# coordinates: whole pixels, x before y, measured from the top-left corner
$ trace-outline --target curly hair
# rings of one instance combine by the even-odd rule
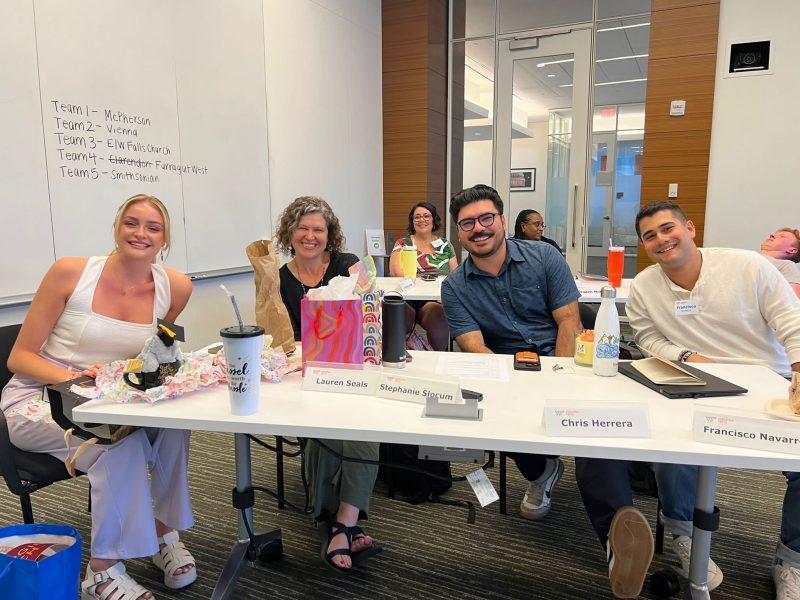
[[[435,206],[431,202],[422,201],[424,202],[419,202],[412,207],[409,213],[407,230],[410,235],[412,235],[416,233],[414,225],[414,214],[417,208],[423,208],[431,213],[432,217],[432,232],[437,232],[441,227],[441,219]]]
[[[302,217],[308,214],[319,213],[326,222],[328,229],[328,238],[325,250],[336,253],[343,251],[345,244],[345,239],[338,219],[329,204],[321,198],[314,196],[302,196],[297,198],[285,208],[280,217],[274,236],[276,247],[280,252],[294,256],[295,251],[291,243],[292,234],[299,224]]]

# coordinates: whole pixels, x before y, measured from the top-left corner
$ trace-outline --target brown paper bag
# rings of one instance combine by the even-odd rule
[[[257,324],[265,329],[266,334],[272,335],[272,348],[281,347],[286,354],[294,352],[295,348],[294,334],[289,316],[280,296],[280,282],[279,273],[280,259],[273,249],[272,240],[258,240],[246,246],[246,253],[254,269],[256,296],[256,302],[255,307]]]

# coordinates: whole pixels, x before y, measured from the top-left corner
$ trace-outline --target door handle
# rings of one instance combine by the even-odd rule
[[[575,248],[576,244],[576,226],[577,208],[578,188],[577,184],[573,186],[573,207],[572,224],[572,228],[571,247]]]

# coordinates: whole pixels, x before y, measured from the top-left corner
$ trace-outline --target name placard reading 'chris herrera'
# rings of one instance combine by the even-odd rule
[[[544,410],[544,423],[548,437],[626,437],[645,438],[650,436],[647,406],[640,403],[597,404],[593,402],[591,406],[584,406],[574,402],[553,400],[546,403]]]
[[[749,416],[724,413],[712,410],[696,409],[694,413],[693,426],[693,437],[695,441],[730,446],[800,455],[800,430],[796,423]]]

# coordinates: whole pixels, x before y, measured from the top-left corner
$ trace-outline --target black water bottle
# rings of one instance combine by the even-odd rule
[[[396,292],[390,292],[384,296],[382,304],[382,364],[387,367],[404,368],[405,364],[405,302],[403,296]]]

